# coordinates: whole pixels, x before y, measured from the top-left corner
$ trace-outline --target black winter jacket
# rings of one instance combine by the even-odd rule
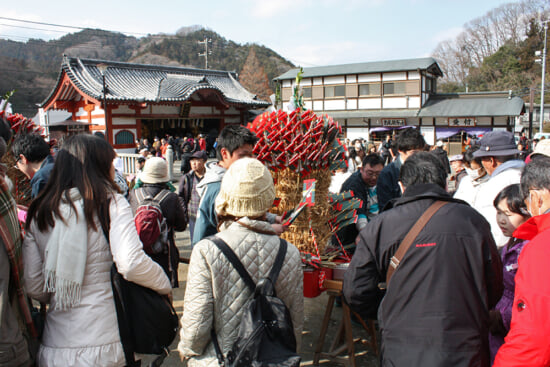
[[[187,212],[182,198],[175,193],[170,193],[160,204],[163,215],[166,219],[169,230],[170,254],[163,254],[151,255],[151,258],[160,265],[161,265],[170,279],[173,288],[178,288],[178,278],[179,252],[175,244],[174,231],[184,231],[187,226]],[[154,197],[163,189],[167,189],[165,184],[144,184],[143,187],[147,193]],[[129,202],[134,214],[139,206],[137,198],[133,189],[129,194]]]
[[[347,303],[364,318],[375,318],[377,311],[381,334],[382,366],[489,366],[488,329],[489,316],[488,311],[495,306],[502,293],[502,264],[487,221],[475,210],[461,200],[452,199],[440,186],[429,184],[421,184],[408,187],[403,197],[394,202],[394,207],[373,219],[359,235],[355,254],[345,275],[343,292]],[[407,233],[419,217],[436,199],[451,202],[439,210],[430,220],[408,250],[394,274],[385,295],[377,286],[385,279],[390,260]]]
[[[450,169],[450,163],[448,157],[448,155],[446,151],[440,147],[436,147],[435,149],[431,151],[431,153],[438,157],[444,167],[447,174],[450,174],[451,170]]]
[[[398,184],[401,165],[402,165],[401,159],[399,156],[396,160],[385,166],[381,172],[377,182],[377,187],[378,203],[380,212],[386,210],[386,205],[392,200],[401,197],[401,190]]]
[[[194,171],[190,171],[181,177],[178,189],[178,195],[182,198],[184,205],[186,209],[187,221],[189,221],[189,201],[190,201],[193,188],[194,180],[196,179],[198,184],[202,179],[197,176]],[[191,213],[193,218],[196,218],[197,213]]]

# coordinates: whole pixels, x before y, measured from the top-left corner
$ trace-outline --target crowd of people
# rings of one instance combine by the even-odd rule
[[[148,138],[141,138],[136,144],[135,153],[146,157],[153,156],[166,158],[168,149],[170,149],[174,155],[174,159],[181,160],[182,167],[181,169],[182,173],[186,173],[190,170],[189,161],[189,157],[194,153],[198,151],[204,151],[210,157],[215,157],[216,139],[216,134],[199,134],[195,136],[189,133],[184,138],[178,135],[174,136],[168,134],[161,138],[154,136],[152,144]]]
[[[103,138],[85,134],[70,136],[53,155],[49,145],[41,137],[29,134],[16,136],[11,145],[15,166],[30,180],[32,201],[28,209],[16,206],[5,166],[0,168],[0,239],[4,244],[0,253],[0,366],[81,366],[126,366],[109,276],[112,263],[126,279],[167,296],[178,284],[179,255],[173,232],[189,229],[193,249],[189,263],[178,351],[187,366],[217,366],[220,353],[227,355],[238,337],[240,321],[251,291],[215,242],[221,239],[234,253],[255,283],[270,273],[281,245],[279,235],[287,229],[280,216],[270,213],[276,193],[270,172],[254,155],[255,135],[243,126],[226,126],[216,139],[216,159],[209,162],[205,139],[156,138],[151,146],[146,138],[139,143],[138,175],[129,187],[119,180],[116,152]],[[461,154],[448,157],[443,141],[429,147],[418,129],[407,128],[375,145],[357,139],[348,143],[347,169],[335,171],[330,191],[351,193],[361,200],[356,222],[339,230],[335,236],[353,255],[343,281],[343,300],[362,318],[377,319],[381,337],[381,366],[550,366],[550,323],[546,314],[550,311],[548,274],[550,213],[550,141],[517,144],[512,133],[501,131],[488,132]],[[304,320],[301,255],[295,246],[289,243],[274,291],[288,309],[299,351]],[[165,226],[166,246],[153,253],[145,252],[142,224],[135,221],[146,200],[157,202]],[[164,155],[174,143],[176,158],[182,159],[182,176],[177,188],[171,183]],[[32,316],[33,300],[47,306],[47,314],[40,338]],[[5,154],[12,130],[0,121],[0,154]],[[217,352],[212,335],[216,335],[221,350]]]
[[[441,142],[430,148],[416,129],[405,129],[396,136],[394,147],[397,152],[388,163],[381,148],[374,154],[386,164],[378,173],[378,180],[370,180],[363,174],[353,174],[340,185],[340,193],[349,189],[351,184],[358,185],[353,175],[361,178],[362,190],[352,190],[363,203],[357,222],[339,231],[340,240],[355,250],[344,280],[344,299],[363,318],[378,319],[381,335],[381,366],[550,366],[550,327],[546,315],[550,308],[548,283],[545,279],[548,249],[542,245],[547,237],[547,217],[549,212],[550,142],[543,140],[529,144],[524,134],[517,143],[512,133],[504,131],[489,132],[472,143],[463,154],[448,156]],[[358,171],[372,172],[373,155],[367,155]],[[419,218],[438,202],[440,206],[431,213],[431,219]],[[362,220],[362,213],[370,208],[380,213]],[[371,195],[365,193],[376,191],[378,200],[374,205]],[[356,239],[344,237],[348,233],[359,233]],[[355,142],[352,146],[355,152],[363,148]],[[335,174],[337,182],[343,180]]]

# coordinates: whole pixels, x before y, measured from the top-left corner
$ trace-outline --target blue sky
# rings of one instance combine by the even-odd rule
[[[240,43],[257,43],[267,46],[299,66],[314,66],[429,56],[440,41],[453,38],[460,33],[464,24],[509,1],[503,0],[339,0],[179,0],[135,1],[96,0],[89,2],[18,0],[3,4],[0,16],[43,22],[139,33],[175,33],[180,27],[198,24],[209,28],[230,40]],[[50,39],[60,37],[63,33],[13,27],[8,25],[23,26],[46,29],[67,30],[0,19],[0,37],[23,41],[28,37]]]

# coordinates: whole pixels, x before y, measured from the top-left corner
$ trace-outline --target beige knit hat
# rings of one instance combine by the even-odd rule
[[[275,198],[275,190],[272,177],[269,171],[261,162],[256,159],[250,158],[242,158],[233,163],[224,175],[221,185],[220,191],[215,202],[215,209],[218,215],[232,215],[238,217],[258,217],[264,214],[273,206],[273,202]]]
[[[165,183],[169,181],[168,171],[168,167],[167,163],[163,158],[157,157],[152,157],[147,159],[143,168],[143,170],[139,177],[142,182],[149,184],[161,183]]]

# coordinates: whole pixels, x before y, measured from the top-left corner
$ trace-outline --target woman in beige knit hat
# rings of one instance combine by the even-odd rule
[[[212,344],[210,333],[214,330],[223,353],[226,355],[236,339],[245,304],[252,295],[250,291],[224,255],[208,237],[196,243],[191,255],[184,302],[184,312],[182,318],[181,338],[178,347],[182,358],[188,359],[188,366],[198,366],[217,365],[216,353]],[[215,207],[218,215],[219,233],[215,235],[225,241],[235,253],[255,282],[267,276],[272,267],[280,245],[280,241],[273,228],[266,220],[266,214],[273,204],[275,192],[272,176],[261,162],[252,158],[242,158],[231,165],[223,178]],[[285,304],[290,311],[298,348],[300,344],[303,323],[303,293],[301,261],[299,252],[295,246],[289,244],[283,265],[275,286],[276,294]]]

